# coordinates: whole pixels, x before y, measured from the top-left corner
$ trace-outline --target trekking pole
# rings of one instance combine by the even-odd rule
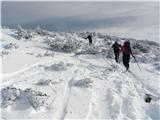
[[[134,59],[137,65],[140,70],[141,71],[142,71],[134,55],[132,53],[132,56]]]

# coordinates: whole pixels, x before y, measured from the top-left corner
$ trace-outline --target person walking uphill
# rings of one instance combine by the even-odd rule
[[[92,43],[92,35],[88,35],[85,39],[88,39],[89,40],[89,44],[91,47]]]
[[[120,43],[119,45],[117,41],[115,41],[115,42],[112,46],[112,47],[114,51],[115,56],[115,60],[118,64],[120,50],[121,46]]]
[[[125,41],[123,45],[121,50],[123,55],[122,60],[123,58],[123,63],[126,69],[127,72],[129,69],[129,68],[130,55],[132,55],[132,51],[130,46],[130,42],[129,41]]]

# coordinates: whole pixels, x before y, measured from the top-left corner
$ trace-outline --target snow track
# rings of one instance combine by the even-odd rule
[[[70,96],[71,92],[72,83],[75,78],[75,77],[77,73],[77,69],[73,71],[73,74],[72,78],[68,81],[68,85],[67,83],[66,85],[63,98],[62,100],[63,100],[61,104],[62,105],[60,111],[59,117],[58,117],[60,120],[65,118],[65,116],[67,113],[67,108]]]

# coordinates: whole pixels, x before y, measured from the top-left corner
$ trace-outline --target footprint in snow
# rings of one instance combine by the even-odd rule
[[[91,82],[90,79],[82,79],[80,80],[76,80],[72,81],[72,86],[82,88],[87,88],[91,87],[92,80]]]
[[[62,62],[58,62],[60,63],[53,64],[49,66],[45,67],[45,70],[50,71],[63,71],[67,70],[66,65]]]

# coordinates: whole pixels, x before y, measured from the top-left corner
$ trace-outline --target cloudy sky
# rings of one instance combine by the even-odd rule
[[[24,27],[29,28],[33,28],[39,24],[42,28],[51,30],[62,31],[89,31],[102,32],[107,34],[125,37],[131,37],[139,39],[147,39],[155,41],[159,41],[159,28],[160,30],[159,21],[159,3],[157,2],[104,2],[50,2],[37,2],[39,1],[33,2],[17,2],[1,2],[2,13],[1,15],[2,25],[13,27],[15,27],[20,24]]]

